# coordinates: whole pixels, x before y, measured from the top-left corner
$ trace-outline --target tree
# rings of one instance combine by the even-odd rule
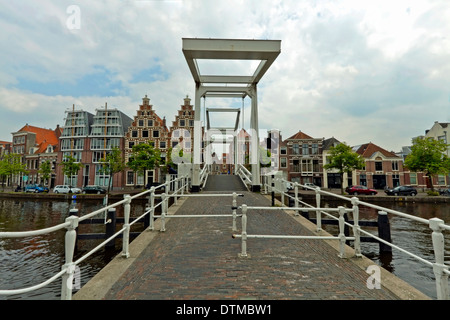
[[[323,166],[326,169],[337,169],[340,175],[341,181],[341,193],[344,194],[343,179],[344,173],[351,174],[352,170],[361,169],[365,166],[365,162],[362,156],[353,151],[351,147],[344,143],[341,143],[337,145],[330,148],[330,152],[329,163]]]
[[[413,145],[411,148],[411,153],[406,157],[404,165],[405,167],[414,172],[424,172],[429,179],[432,191],[434,191],[433,181],[432,179],[434,175],[441,174],[448,174],[450,171],[450,159],[444,153],[450,145],[441,140],[437,140],[431,137],[425,138],[419,137],[413,140]]]
[[[154,148],[152,144],[144,143],[133,146],[131,154],[128,161],[127,166],[140,175],[144,175],[147,170],[151,170],[160,165],[161,159],[160,151]]]
[[[44,161],[46,162],[41,163],[39,171],[38,171],[44,181],[46,181],[48,185],[48,181],[50,179],[52,170],[51,166],[51,162],[48,160]]]
[[[2,177],[3,185],[3,189],[4,191],[4,186],[5,178],[10,177],[10,181],[12,181],[12,177],[15,175],[22,174],[27,174],[26,166],[22,162],[22,155],[18,154],[11,153],[4,156],[2,160],[0,162],[0,176]]]
[[[72,184],[72,176],[77,175],[79,170],[83,167],[83,163],[76,162],[75,158],[71,156],[66,156],[63,162],[59,164],[62,166],[62,171],[65,176],[67,176],[71,183],[69,184]]]
[[[120,149],[116,147],[114,147],[111,152],[108,153],[105,158],[101,160],[102,166],[102,170],[101,168],[100,172],[108,175],[109,176],[109,180],[108,185],[107,192],[108,196],[110,191],[110,186],[112,189],[112,181],[115,174],[120,172],[124,170],[126,166],[124,161],[122,157]]]

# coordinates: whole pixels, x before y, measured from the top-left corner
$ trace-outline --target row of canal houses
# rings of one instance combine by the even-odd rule
[[[16,132],[12,133],[12,143],[0,141],[0,153],[10,152],[21,154],[29,172],[27,176],[14,177],[10,184],[21,185],[28,183],[41,183],[52,187],[59,184],[69,184],[79,187],[90,185],[108,186],[109,177],[102,173],[101,159],[115,146],[123,151],[123,157],[127,162],[133,146],[140,143],[152,142],[161,152],[164,161],[169,151],[176,146],[191,151],[194,123],[194,109],[190,97],[186,97],[170,127],[166,123],[166,119],[158,116],[146,94],[133,119],[116,108],[98,108],[94,114],[74,107],[67,110],[63,128],[58,125],[55,130],[26,125]],[[344,181],[340,181],[340,176],[336,171],[323,169],[328,160],[330,148],[341,142],[335,138],[313,138],[301,130],[283,141],[280,130],[272,130],[267,133],[271,155],[271,167],[262,169],[265,173],[277,170],[282,171],[287,180],[302,183],[313,183],[323,188],[340,188],[341,184],[345,186],[358,184],[377,189],[402,185],[412,185],[425,189],[429,183],[423,174],[411,172],[403,168],[404,157],[408,154],[408,147],[403,147],[402,152],[388,151],[371,142],[352,147],[354,151],[363,156],[366,163],[365,168],[344,176]],[[111,185],[116,189],[129,189],[163,181],[166,173],[158,168],[147,172],[143,176],[137,174],[130,169],[115,175]],[[233,172],[233,151],[219,155],[213,154],[212,171],[221,174]],[[84,165],[82,170],[75,177],[65,177],[59,165],[68,154]],[[425,135],[448,141],[448,123],[435,122],[432,128]],[[44,182],[39,172],[40,164],[48,160],[52,165],[52,178]],[[432,183],[436,186],[449,184],[449,176],[440,176]],[[238,135],[249,141],[247,132],[243,130]],[[243,146],[246,153],[250,149],[246,141]]]

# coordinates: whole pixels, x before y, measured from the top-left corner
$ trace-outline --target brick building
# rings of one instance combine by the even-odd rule
[[[382,189],[387,186],[391,188],[396,186],[405,184],[403,169],[403,159],[392,152],[386,150],[370,142],[362,145],[354,146],[353,149],[356,153],[360,154],[365,160],[365,169],[353,171],[352,180],[352,184],[365,186],[376,189]]]
[[[313,183],[318,186],[322,187],[323,183],[323,159],[322,152],[323,138],[314,138],[300,131],[292,136],[284,140],[280,144],[280,170],[284,172],[287,180],[300,183],[300,184]]]
[[[155,148],[161,151],[162,162],[165,162],[168,150],[170,146],[170,138],[169,129],[167,128],[165,118],[161,119],[155,111],[150,103],[150,99],[145,95],[130,126],[129,126],[125,136],[125,163],[128,162],[133,146],[142,143],[152,143]],[[142,186],[156,182],[161,181],[161,171],[157,168],[148,171],[141,175],[128,168],[124,171],[126,176],[125,182],[125,186],[129,187],[136,186]]]
[[[56,171],[56,164],[58,148],[58,139],[62,131],[58,124],[56,129],[48,129],[26,124],[26,125],[16,132],[12,132],[12,138],[11,153],[20,154],[27,170],[29,174],[13,177],[12,184],[22,186],[22,187],[26,184],[32,184],[36,183],[40,184],[44,184],[49,187],[53,185],[55,181]],[[39,171],[41,164],[46,161],[50,161],[52,170],[50,179],[45,181],[43,180]]]

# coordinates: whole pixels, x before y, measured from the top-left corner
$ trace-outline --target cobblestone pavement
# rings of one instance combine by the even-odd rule
[[[172,218],[167,221],[165,232],[153,231],[158,233],[149,246],[145,248],[133,264],[112,287],[104,299],[175,299],[179,300],[254,299],[274,300],[289,299],[362,300],[394,300],[398,298],[386,289],[368,289],[366,283],[369,276],[364,270],[346,260],[338,257],[336,250],[321,240],[259,239],[249,239],[247,243],[248,258],[242,258],[237,255],[241,252],[241,240],[232,238],[232,217],[220,217],[218,218]],[[250,210],[248,214],[248,234],[263,234],[306,235],[312,233],[285,212],[278,211]],[[231,197],[212,197],[202,198],[192,197],[185,200],[175,214],[231,214]],[[270,206],[270,201],[260,194],[240,191],[245,197],[238,197],[238,205]],[[240,233],[240,218],[236,226]]]

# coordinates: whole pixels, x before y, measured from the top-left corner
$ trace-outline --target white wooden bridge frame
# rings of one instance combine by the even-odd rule
[[[195,83],[195,110],[193,154],[192,191],[200,191],[201,141],[201,106],[200,101],[202,97],[210,96],[221,97],[250,97],[252,102],[250,123],[252,134],[251,142],[252,148],[251,156],[252,176],[252,191],[259,191],[261,186],[260,179],[258,123],[257,84],[281,52],[281,40],[259,40],[225,39],[182,38],[182,49]],[[224,60],[260,60],[259,65],[251,75],[202,75],[197,63],[197,59]]]

